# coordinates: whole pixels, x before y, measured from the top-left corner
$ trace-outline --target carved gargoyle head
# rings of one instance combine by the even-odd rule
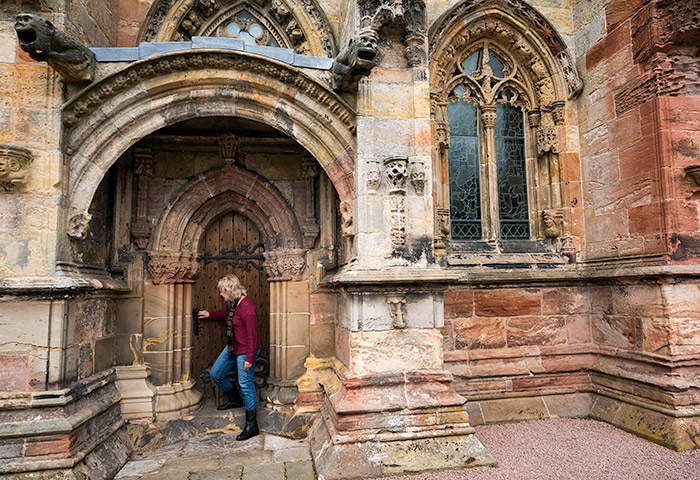
[[[352,39],[350,46],[350,65],[355,65],[357,68],[371,70],[375,64],[378,47],[376,38],[371,35],[361,35]]]
[[[54,25],[49,21],[32,14],[24,13],[16,16],[15,28],[21,49],[26,52],[34,59],[40,61],[44,60],[46,52],[50,51],[51,47],[51,40],[55,33],[56,29]]]

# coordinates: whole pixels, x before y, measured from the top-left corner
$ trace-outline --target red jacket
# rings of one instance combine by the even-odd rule
[[[233,350],[235,355],[246,354],[245,361],[252,364],[254,360],[255,351],[261,348],[261,344],[258,336],[256,318],[256,310],[254,304],[246,295],[239,302],[236,308],[233,319]],[[215,320],[227,320],[230,310],[230,306],[228,309],[211,312],[209,318]]]

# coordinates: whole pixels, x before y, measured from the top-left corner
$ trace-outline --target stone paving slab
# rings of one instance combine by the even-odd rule
[[[116,476],[116,480],[295,480],[314,480],[316,477],[307,442],[292,440],[264,433],[241,443],[235,439],[237,433],[210,433],[134,455]]]

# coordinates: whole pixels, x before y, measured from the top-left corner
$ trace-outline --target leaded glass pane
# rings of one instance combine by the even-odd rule
[[[489,65],[491,68],[494,75],[499,78],[504,78],[504,65],[495,55],[491,54],[489,56]]]
[[[478,69],[479,65],[480,51],[477,51],[468,57],[463,63],[464,73],[468,75],[471,75]]]
[[[509,105],[498,105],[495,132],[498,178],[499,210],[502,239],[529,239],[529,225],[527,205],[527,195],[525,169],[524,129],[523,114],[521,110]]]
[[[456,240],[475,239],[481,239],[481,224],[478,149],[477,122],[476,107],[472,104],[459,101],[448,105],[447,110],[448,119],[450,124],[450,147],[448,153],[449,176],[450,182],[450,210],[452,230],[452,238]]]

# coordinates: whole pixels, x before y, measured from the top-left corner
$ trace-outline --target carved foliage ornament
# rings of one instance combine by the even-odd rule
[[[199,273],[200,268],[198,255],[184,252],[163,252],[153,251],[149,253],[149,260],[147,264],[147,268],[153,284],[180,283],[193,283]]]
[[[87,81],[92,81],[94,77],[95,63],[95,54],[78,40],[59,30],[49,21],[35,15],[23,13],[16,17],[15,29],[18,37],[20,47],[33,59],[37,61],[46,62],[68,82]]]
[[[303,249],[279,249],[263,253],[265,259],[264,266],[268,276],[268,281],[300,281],[306,269],[306,255],[307,251]]]
[[[218,143],[221,155],[225,164],[231,164],[235,163],[235,157],[238,151],[240,144],[240,140],[235,134],[231,133],[227,133],[218,137]]]
[[[390,193],[406,194],[406,186],[408,175],[407,158],[401,157],[391,157],[384,160],[384,173],[390,187]]]
[[[548,153],[556,154],[560,153],[557,127],[547,126],[542,126],[536,130],[536,137],[538,156],[542,156]]]
[[[0,143],[0,186],[6,190],[10,190],[25,186],[28,173],[28,168],[33,159],[31,151],[25,148],[14,145]]]

